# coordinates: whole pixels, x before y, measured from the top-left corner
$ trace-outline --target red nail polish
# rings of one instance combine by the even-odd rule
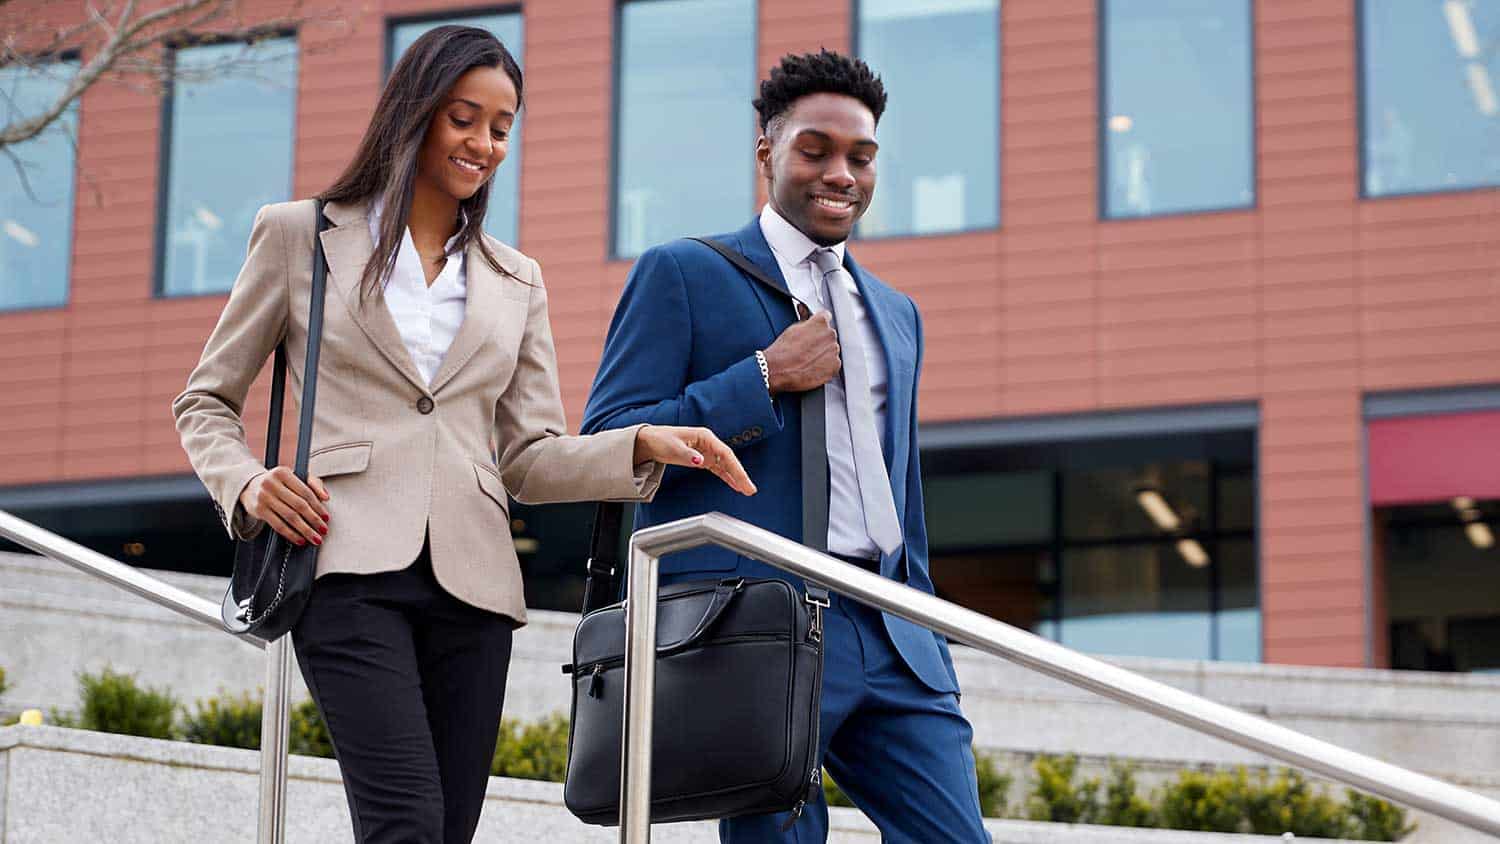
[[[295,540],[295,544],[299,547],[305,546],[306,541],[300,538]]]
[[[692,459],[692,463],[695,465],[702,465],[704,459],[700,456],[694,456]]]
[[[322,540],[315,536],[312,540],[313,544],[319,546],[322,544]]]

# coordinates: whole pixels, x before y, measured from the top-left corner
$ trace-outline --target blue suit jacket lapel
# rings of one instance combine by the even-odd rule
[[[779,335],[796,320],[796,313],[791,304],[789,288],[777,262],[761,230],[758,216],[733,235],[734,245],[743,255],[759,268],[787,294],[780,297],[758,282],[745,277],[744,281],[752,286],[775,336]],[[734,268],[735,275],[744,278],[743,273]]]
[[[893,340],[895,336],[893,321],[899,318],[892,310],[892,298],[881,285],[872,283],[847,250],[844,263],[855,282],[868,311],[883,353],[887,375],[887,399],[883,443],[883,454],[888,476],[895,461],[899,433],[903,439],[906,435],[906,397],[910,390],[904,368],[897,366]]]

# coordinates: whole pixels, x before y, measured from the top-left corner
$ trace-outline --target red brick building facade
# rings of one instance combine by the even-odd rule
[[[921,395],[923,423],[1239,403],[1258,408],[1258,542],[1264,661],[1331,665],[1384,664],[1378,567],[1370,567],[1370,513],[1365,476],[1365,398],[1375,393],[1500,384],[1500,190],[1370,199],[1361,197],[1357,4],[1340,0],[1253,3],[1257,198],[1253,209],[1135,220],[1100,220],[1099,14],[1093,0],[1005,0],[1001,7],[1001,225],[992,231],[854,242],[861,262],[913,297],[923,310],[928,344]],[[0,314],[0,487],[189,473],[168,411],[222,306],[223,296],[164,299],[152,294],[161,110],[156,97],[100,84],[82,98],[70,291],[66,307]],[[577,423],[629,261],[609,260],[614,4],[608,0],[535,0],[524,4],[526,90],[518,246],[546,271],[568,418]],[[351,14],[352,30],[310,25],[301,35],[293,194],[303,198],[323,188],[349,159],[383,83],[387,17],[465,9],[463,0],[373,0]],[[853,4],[844,0],[761,0],[758,9],[758,74],[787,52],[851,46]],[[251,403],[251,430],[263,430],[264,384]],[[30,4],[66,19],[80,3]]]

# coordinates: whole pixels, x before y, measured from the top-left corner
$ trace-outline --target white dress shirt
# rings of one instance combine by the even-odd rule
[[[461,253],[449,256],[431,285],[427,283],[422,263],[408,227],[404,232],[393,269],[383,283],[385,304],[413,361],[424,379],[431,384],[464,319],[466,300],[466,279],[465,256]],[[368,217],[372,243],[378,242],[382,205],[377,197]],[[445,250],[451,250],[457,238],[457,233],[445,243]]]
[[[825,389],[826,431],[830,485],[828,548],[833,553],[877,560],[882,553],[867,533],[854,461],[843,379],[841,375],[828,382]],[[822,292],[821,275],[811,260],[812,253],[821,248],[779,214],[768,202],[760,214],[760,226],[792,294],[818,313],[829,309]],[[838,326],[839,333],[862,351],[868,364],[876,430],[884,442],[887,395],[887,372],[881,344],[859,290],[850,276],[847,282],[858,316],[855,326]],[[845,242],[831,247],[842,262],[846,249]],[[848,354],[848,345],[841,339],[843,353]]]

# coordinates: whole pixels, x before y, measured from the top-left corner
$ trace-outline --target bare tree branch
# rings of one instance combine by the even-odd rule
[[[20,72],[42,72],[42,64],[54,64],[58,54],[77,51],[81,63],[52,101],[33,115],[8,114],[0,129],[0,150],[32,139],[56,123],[88,88],[104,78],[136,88],[159,92],[173,76],[172,62],[165,49],[205,38],[253,43],[279,31],[295,30],[312,21],[342,21],[338,8],[314,16],[302,15],[302,0],[295,1],[289,14],[247,21],[237,16],[238,0],[180,0],[143,13],[138,11],[138,0],[127,0],[118,6],[87,4],[83,23],[47,28],[23,23],[24,14],[15,0],[0,1],[0,68],[15,68]],[[258,58],[247,52],[237,58],[190,71],[191,78],[212,78],[243,66],[253,66]]]

